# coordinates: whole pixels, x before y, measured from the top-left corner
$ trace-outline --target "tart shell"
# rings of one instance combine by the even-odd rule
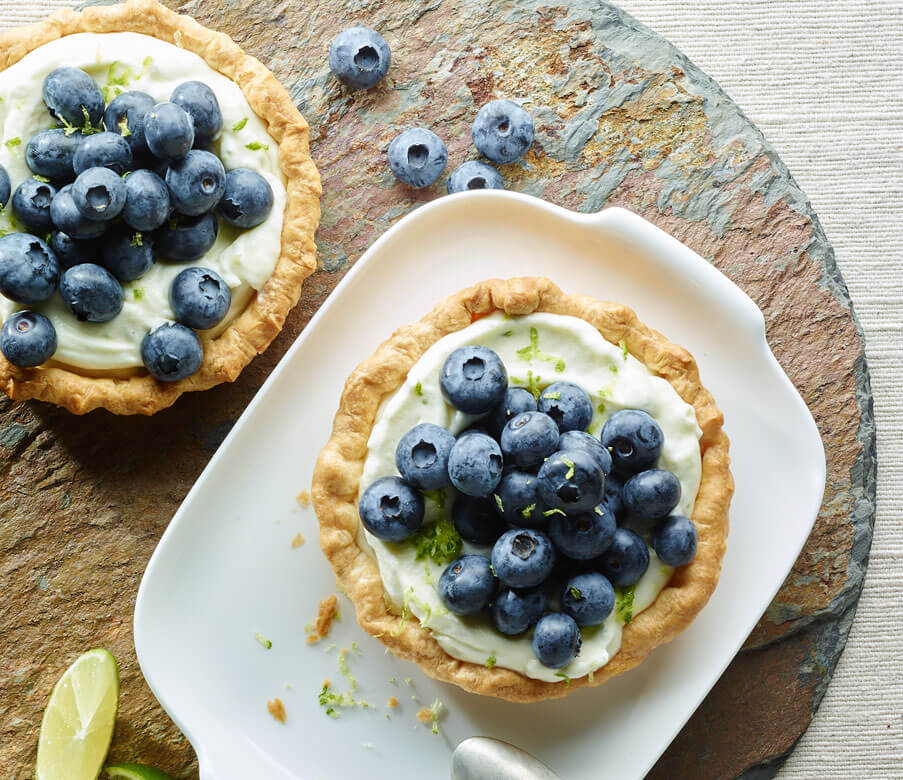
[[[204,338],[204,362],[194,375],[173,383],[160,382],[141,369],[137,375],[124,378],[88,376],[54,364],[25,369],[13,366],[0,355],[0,386],[14,400],[41,399],[80,414],[102,407],[116,414],[152,414],[173,404],[182,393],[203,390],[235,379],[254,357],[265,350],[281,330],[287,315],[298,301],[303,281],[317,269],[314,235],[320,217],[320,176],[309,154],[309,127],[278,80],[261,62],[247,54],[227,35],[208,29],[187,16],[177,14],[154,0],[130,0],[118,5],[58,11],[41,22],[0,33],[0,72],[36,48],[66,35],[85,32],[98,33],[127,32],[142,33],[179,46],[200,56],[210,67],[237,83],[255,114],[265,122],[269,134],[279,146],[279,164],[285,178],[287,195],[281,238],[281,252],[272,275],[239,316],[215,338]]]
[[[729,526],[729,506],[733,491],[728,439],[722,428],[723,418],[710,393],[701,385],[697,365],[689,353],[639,321],[633,310],[620,304],[600,301],[581,295],[567,295],[545,277],[485,281],[442,300],[420,321],[397,330],[373,355],[358,366],[346,382],[330,440],[320,454],[313,478],[312,496],[320,527],[320,544],[342,588],[354,604],[360,625],[402,658],[414,661],[431,677],[456,684],[469,691],[521,703],[562,697],[580,688],[599,685],[639,664],[653,648],[669,641],[689,625],[709,599],[718,582]],[[624,627],[621,647],[608,663],[589,676],[558,683],[544,682],[498,666],[491,668],[458,659],[446,653],[414,616],[402,617],[389,610],[376,559],[360,544],[361,532],[357,503],[369,438],[380,403],[401,386],[414,363],[438,340],[497,310],[513,316],[544,312],[580,317],[595,327],[611,343],[625,342],[631,354],[672,385],[683,400],[693,406],[702,432],[700,443],[702,458],[701,480],[692,515],[699,536],[697,555],[691,563],[677,570],[653,603]]]

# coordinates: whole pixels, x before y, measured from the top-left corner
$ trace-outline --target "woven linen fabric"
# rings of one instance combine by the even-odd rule
[[[903,371],[903,205],[903,48],[903,3],[897,0],[713,0],[620,0],[620,6],[677,46],[725,89],[772,143],[810,199],[833,245],[866,337],[878,429],[878,514],[865,587],[845,651],[816,717],[779,774],[781,778],[903,778],[903,579],[898,566],[903,557]],[[57,8],[75,6],[69,0],[0,0],[0,27],[36,21]]]

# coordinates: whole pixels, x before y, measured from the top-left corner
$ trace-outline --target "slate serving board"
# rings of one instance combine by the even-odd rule
[[[310,279],[280,338],[231,385],[187,397],[152,418],[116,418],[102,411],[80,418],[38,403],[0,403],[0,581],[4,585],[0,613],[0,761],[5,777],[30,778],[42,708],[60,672],[81,652],[96,645],[109,648],[120,662],[123,695],[111,759],[156,763],[180,778],[197,775],[192,750],[153,698],[136,665],[131,629],[135,593],[148,557],[182,498],[263,380],[341,277],[379,234],[420,203],[443,195],[445,181],[416,194],[393,181],[385,163],[385,149],[399,131],[414,124],[432,127],[449,144],[449,170],[474,155],[469,132],[474,113],[487,100],[504,96],[524,102],[536,119],[536,142],[524,161],[503,167],[507,186],[583,212],[617,204],[643,215],[697,251],[742,287],[763,308],[770,345],[814,414],[828,454],[825,500],[811,537],[784,586],[734,662],[653,770],[650,777],[770,778],[805,729],[822,698],[848,634],[867,565],[875,508],[875,433],[869,377],[858,323],[831,248],[805,195],[765,139],[715,83],[668,43],[610,4],[545,0],[309,0],[167,0],[168,5],[228,34],[276,72],[312,126],[312,152],[324,178],[323,219],[318,236],[321,270]],[[334,33],[357,22],[378,28],[392,46],[393,64],[386,82],[368,93],[349,93],[330,76],[325,55]]]

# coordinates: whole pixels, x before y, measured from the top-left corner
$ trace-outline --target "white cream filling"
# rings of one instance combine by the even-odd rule
[[[700,431],[693,408],[682,400],[666,380],[652,375],[642,363],[605,340],[591,325],[576,317],[539,313],[513,319],[497,313],[445,337],[432,346],[411,369],[404,384],[382,403],[369,442],[361,483],[362,490],[379,477],[396,475],[395,452],[397,442],[410,428],[421,422],[432,422],[457,433],[476,419],[452,408],[442,397],[438,376],[448,354],[463,345],[484,345],[496,351],[505,363],[511,384],[526,383],[530,371],[542,388],[556,381],[571,381],[588,391],[596,408],[589,430],[596,436],[611,413],[627,408],[642,408],[655,418],[665,435],[659,466],[678,475],[683,493],[677,511],[690,516],[701,478]],[[444,567],[418,560],[412,543],[385,543],[362,529],[362,537],[376,555],[384,587],[394,604],[414,614],[448,654],[481,665],[493,656],[496,665],[512,669],[530,677],[551,682],[584,676],[604,666],[620,648],[623,620],[616,611],[600,626],[584,629],[581,653],[563,670],[545,668],[533,655],[530,631],[519,637],[507,637],[495,631],[485,618],[463,618],[449,613],[440,600],[436,585]],[[667,583],[673,570],[660,563],[650,548],[650,568],[635,587],[632,609],[634,615],[648,607]],[[450,512],[451,499],[442,510],[434,500],[426,500],[427,524]],[[516,354],[531,343],[531,328],[536,328],[541,355]],[[489,553],[489,549],[464,543],[465,552]]]
[[[80,34],[66,36],[39,47],[2,73],[0,80],[0,162],[9,174],[13,189],[32,174],[25,161],[26,141],[39,130],[56,126],[41,99],[42,83],[51,70],[62,65],[83,68],[105,89],[107,102],[122,91],[137,90],[150,94],[157,102],[167,101],[175,86],[194,79],[208,85],[216,94],[223,117],[223,130],[210,149],[220,157],[227,171],[241,166],[255,169],[267,179],[273,189],[274,201],[270,215],[261,225],[243,232],[220,220],[218,240],[205,256],[192,264],[172,264],[158,261],[141,279],[123,284],[125,299],[121,313],[108,323],[81,323],[65,308],[57,293],[45,303],[29,307],[48,315],[56,329],[59,343],[54,359],[71,366],[91,370],[123,369],[141,366],[140,343],[147,330],[174,317],[167,298],[172,279],[188,265],[210,267],[224,278],[233,293],[233,304],[225,322],[235,318],[270,277],[280,254],[282,224],[286,198],[285,181],[278,165],[278,148],[236,84],[207,65],[198,55],[153,37],[134,33]],[[21,230],[8,206],[0,215],[0,231]],[[5,320],[14,309],[27,308],[0,296],[0,319]]]

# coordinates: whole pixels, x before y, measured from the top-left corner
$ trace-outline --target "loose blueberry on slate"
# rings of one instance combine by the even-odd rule
[[[265,221],[271,211],[273,203],[273,192],[269,183],[259,172],[246,168],[236,168],[226,174],[224,193],[216,208],[218,214],[229,223],[243,229],[255,227]]]
[[[11,184],[9,176],[4,166],[0,165],[0,209],[5,208],[8,203],[11,193]]]
[[[44,241],[32,235],[23,233],[11,233],[0,237],[0,293],[13,301],[24,304],[34,304],[48,299],[56,289],[60,276],[60,268],[57,258]]]
[[[471,615],[479,613],[489,604],[495,594],[497,583],[490,567],[490,560],[483,555],[466,554],[451,562],[441,575],[438,585],[439,596],[449,611],[457,615]]]
[[[130,147],[134,164],[142,163],[149,152],[145,136],[145,129],[144,124],[145,116],[155,105],[154,99],[148,94],[138,91],[128,91],[118,95],[108,105],[104,113],[104,123],[108,131],[121,134]]]
[[[447,184],[448,193],[452,194],[471,190],[488,189],[504,189],[504,183],[501,175],[496,169],[485,163],[478,161],[468,161],[456,168],[449,177]]]
[[[549,613],[541,618],[537,623],[533,633],[532,644],[533,651],[539,661],[544,665],[550,668],[561,668],[567,666],[579,653],[582,642],[580,630],[575,620],[568,615],[561,613]]]
[[[201,330],[213,327],[221,322],[226,315],[231,304],[231,291],[225,281],[213,270],[200,267],[191,267],[180,272],[173,281],[170,288],[169,299],[170,305],[180,322],[194,329]]]
[[[557,444],[556,450],[582,449],[589,453],[595,460],[602,472],[607,476],[612,472],[612,459],[610,454],[597,438],[582,430],[569,430],[561,434]]]
[[[455,443],[455,437],[445,429],[432,423],[420,423],[410,430],[400,439],[396,447],[395,460],[397,468],[405,481],[412,486],[421,489],[436,489],[444,487],[449,484],[448,468],[449,456]]]
[[[57,230],[52,233],[50,245],[60,264],[62,270],[83,263],[97,263],[102,256],[101,242],[94,240],[78,240],[61,231]]]
[[[49,111],[60,123],[81,128],[85,126],[86,121],[92,126],[98,125],[103,117],[104,109],[104,99],[101,89],[85,71],[72,67],[59,67],[50,72],[43,83],[42,98]]]
[[[139,232],[132,231],[120,226],[112,231],[102,242],[102,258],[104,267],[108,270],[121,282],[132,281],[139,278],[147,272],[154,263],[151,236],[146,236]]]
[[[145,116],[144,124],[145,138],[149,149],[155,157],[165,160],[174,160],[182,157],[190,150],[194,142],[194,130],[191,117],[184,109],[170,102],[156,104]]]
[[[543,515],[544,506],[538,496],[536,475],[512,469],[504,473],[495,491],[498,501],[495,506],[498,512],[507,522],[516,527],[545,528],[549,519]]]
[[[554,567],[555,561],[555,552],[551,541],[547,535],[535,529],[513,529],[505,533],[498,539],[493,547],[491,558],[494,571],[502,583],[509,587],[520,588],[537,586],[546,580]]]
[[[196,333],[189,328],[179,323],[165,323],[147,332],[141,343],[141,354],[143,363],[147,369],[156,379],[166,382],[176,381],[194,374],[199,368],[203,360],[203,347]]]
[[[452,519],[456,530],[464,540],[480,546],[492,546],[506,529],[506,525],[503,519],[499,517],[495,510],[495,500],[491,497],[473,497],[463,494],[456,494],[452,508]]]
[[[614,471],[627,477],[654,466],[660,455],[664,439],[661,429],[655,420],[647,413],[641,410],[630,409],[616,412],[606,422],[601,432],[601,443],[611,451]]]
[[[122,214],[123,220],[133,229],[139,231],[152,231],[163,225],[169,216],[171,208],[169,190],[163,179],[152,171],[143,169],[132,172],[125,180],[126,199]]]
[[[509,100],[494,100],[483,106],[477,113],[472,130],[472,138],[475,146],[482,154],[494,163],[503,164],[513,162],[522,157],[533,142],[534,134],[534,126],[532,118],[526,110]]]
[[[440,376],[440,387],[445,398],[457,409],[469,414],[484,414],[500,403],[505,395],[508,383],[508,376],[503,362],[493,350],[480,346],[466,346],[454,350],[445,361]]]
[[[621,477],[616,473],[606,474],[604,489],[604,501],[615,516],[619,517],[624,510],[622,494],[624,483]]]
[[[12,196],[12,208],[15,216],[31,230],[42,234],[50,231],[52,226],[51,215],[51,203],[57,194],[57,190],[53,185],[29,178],[22,181],[15,190]]]
[[[384,78],[390,65],[391,57],[389,46],[381,35],[374,30],[364,27],[355,27],[344,30],[333,39],[329,53],[329,67],[333,74],[343,83],[352,89],[365,89],[373,87]]]
[[[155,235],[155,251],[160,257],[176,262],[192,262],[201,258],[215,243],[218,231],[217,219],[212,211],[197,217],[184,216],[178,215],[160,228]]]
[[[39,313],[25,310],[15,312],[5,321],[0,332],[0,350],[9,362],[19,367],[25,368],[39,365],[52,357],[57,347],[57,337],[54,327],[48,318]]]
[[[492,432],[496,437],[500,436],[502,430],[509,420],[513,417],[524,412],[537,411],[536,401],[532,393],[525,388],[509,387],[501,403],[496,406],[490,413],[487,422]]]
[[[388,160],[391,171],[400,181],[414,188],[424,188],[434,183],[441,175],[447,165],[447,151],[444,142],[433,132],[424,128],[413,128],[403,132],[392,141],[388,150]]]
[[[106,231],[107,223],[88,219],[82,215],[76,206],[72,194],[72,185],[66,185],[53,197],[50,207],[50,215],[53,226],[75,239],[80,240],[94,239],[100,237]]]
[[[590,397],[583,389],[574,384],[566,382],[557,382],[544,389],[538,401],[538,410],[550,416],[557,424],[562,433],[570,430],[585,431],[589,425],[592,418],[593,409]]]
[[[653,534],[653,547],[659,559],[666,565],[674,567],[684,566],[693,560],[697,551],[698,533],[692,521],[684,516],[678,515],[673,515],[663,520]]]
[[[73,168],[76,175],[93,168],[108,168],[118,176],[131,169],[133,164],[132,151],[126,139],[114,132],[102,132],[85,137],[78,146],[73,157]]]
[[[614,590],[608,579],[598,572],[586,572],[575,576],[566,581],[562,589],[560,600],[562,611],[572,617],[579,626],[595,626],[601,624],[612,612],[615,600]]]
[[[572,559],[585,560],[596,558],[607,550],[612,543],[617,525],[615,516],[604,503],[596,506],[592,511],[564,516],[556,514],[549,518],[548,533],[558,551]]]
[[[450,452],[448,464],[448,474],[454,487],[464,494],[472,496],[486,496],[493,492],[498,484],[502,474],[503,460],[501,451],[497,442],[488,435],[476,433],[457,439]]]
[[[613,540],[610,546],[600,559],[600,567],[602,572],[615,587],[626,587],[636,584],[645,573],[648,568],[650,560],[647,545],[635,532],[626,528],[618,527],[615,532]]]
[[[126,201],[126,185],[122,178],[109,168],[101,167],[95,167],[82,171],[71,186],[71,196],[76,208],[84,217],[93,221],[108,222],[115,218],[121,213]]]
[[[631,515],[643,520],[656,520],[666,517],[678,504],[681,494],[680,480],[671,472],[659,469],[650,469],[639,473],[629,479],[624,486],[622,496],[624,506]]]
[[[194,132],[194,144],[199,147],[205,147],[209,145],[220,131],[223,123],[220,107],[214,92],[210,87],[200,81],[190,81],[178,85],[171,95],[170,102],[184,109],[190,116],[193,122]]]
[[[547,599],[546,593],[542,588],[524,589],[505,588],[496,596],[491,606],[490,613],[491,623],[500,633],[511,636],[522,634],[539,620],[545,610]]]
[[[544,458],[556,451],[559,437],[559,430],[554,420],[549,416],[537,410],[520,414],[510,420],[502,430],[500,440],[506,463],[512,463],[522,468],[538,466]]]
[[[422,523],[424,514],[424,501],[422,495],[398,477],[385,477],[375,481],[365,491],[360,500],[359,513],[364,527],[377,538],[386,541],[401,541],[409,537],[419,529]]]
[[[58,182],[70,182],[75,176],[73,164],[75,154],[81,143],[86,137],[79,133],[67,134],[62,127],[40,131],[31,136],[26,146],[26,161],[30,169],[35,173]]]
[[[543,463],[538,472],[538,493],[544,504],[551,509],[556,509],[569,513],[578,513],[590,511],[600,502],[603,494],[604,476],[593,458],[583,450],[576,449],[556,452]]]
[[[63,302],[72,314],[80,321],[100,323],[112,320],[122,309],[124,294],[120,283],[109,271],[97,264],[86,263],[67,269],[60,278],[59,291]]]
[[[176,211],[185,215],[196,216],[208,211],[219,202],[224,192],[226,175],[222,162],[211,152],[193,149],[180,159],[172,161],[165,175],[165,180],[170,192],[171,201]]]

